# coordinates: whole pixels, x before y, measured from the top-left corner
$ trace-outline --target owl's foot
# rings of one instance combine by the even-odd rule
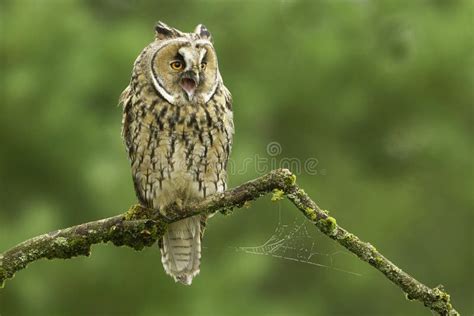
[[[182,199],[176,199],[174,202],[160,209],[159,212],[160,216],[164,218],[168,222],[172,222],[176,220],[183,212],[184,208]]]

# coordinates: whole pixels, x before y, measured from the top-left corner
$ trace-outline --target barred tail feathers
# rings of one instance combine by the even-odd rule
[[[176,222],[169,225],[167,231],[163,237],[161,250],[162,256],[162,262],[166,273],[173,277],[175,281],[187,285],[191,285],[193,279],[199,272],[201,253],[201,216],[197,215]]]

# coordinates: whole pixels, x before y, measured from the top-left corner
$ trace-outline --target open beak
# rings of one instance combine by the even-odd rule
[[[180,81],[180,84],[183,89],[186,93],[188,97],[188,100],[191,100],[193,97],[198,84],[199,84],[199,75],[192,71],[188,71],[183,74],[183,76]]]

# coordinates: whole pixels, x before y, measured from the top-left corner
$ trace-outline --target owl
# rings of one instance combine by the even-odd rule
[[[138,200],[144,206],[157,210],[165,216],[171,205],[185,214],[188,203],[201,200],[212,194],[226,190],[226,168],[231,149],[234,130],[231,93],[224,85],[218,66],[218,62],[211,35],[204,25],[198,25],[192,33],[184,33],[159,21],[155,27],[155,38],[139,55],[134,64],[130,83],[119,98],[123,108],[122,134],[131,165],[133,183]],[[158,244],[161,250],[162,263],[167,274],[171,275],[175,281],[190,285],[193,279],[200,271],[201,243],[207,216],[197,215],[172,223]]]

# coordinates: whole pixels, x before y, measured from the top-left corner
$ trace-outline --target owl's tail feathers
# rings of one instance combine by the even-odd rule
[[[166,273],[173,277],[175,281],[187,285],[191,285],[193,277],[199,273],[201,253],[201,216],[198,215],[170,224],[163,238],[161,247],[162,261]]]

